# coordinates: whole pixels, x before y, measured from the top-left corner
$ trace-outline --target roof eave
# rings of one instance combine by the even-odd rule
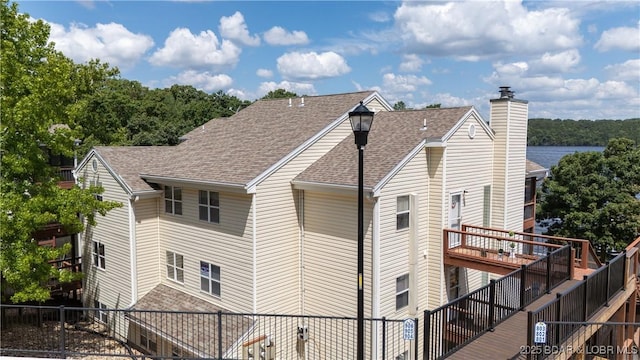
[[[357,185],[338,184],[332,183],[319,182],[299,180],[291,180],[294,189],[299,190],[316,191],[320,192],[331,193],[341,195],[357,195],[358,187]],[[363,190],[367,196],[367,197],[371,197],[373,193],[372,188],[365,186]]]
[[[208,187],[223,190],[227,192],[231,192],[249,194],[248,188],[245,184],[222,182],[217,181],[203,180],[180,178],[147,174],[141,174],[140,177],[145,180],[151,182],[170,185],[195,185],[201,187]]]

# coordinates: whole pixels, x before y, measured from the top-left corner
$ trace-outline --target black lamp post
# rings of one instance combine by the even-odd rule
[[[363,208],[364,183],[363,166],[363,152],[364,148],[367,143],[367,139],[373,120],[374,113],[370,111],[361,101],[359,106],[349,113],[349,117],[355,138],[355,143],[358,149],[359,156],[358,179],[358,262],[358,276],[357,283],[358,287],[357,332],[357,360],[364,360],[364,293],[363,289],[364,247]]]

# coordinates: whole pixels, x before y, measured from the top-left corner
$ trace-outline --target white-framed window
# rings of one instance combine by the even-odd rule
[[[408,228],[409,226],[410,207],[409,196],[401,196],[397,197],[397,209],[396,213],[397,223],[397,230]]]
[[[90,182],[90,184],[91,186],[96,187],[102,187],[102,182],[101,182],[96,179],[95,179]],[[103,195],[99,193],[94,193],[94,198],[99,201],[103,201]]]
[[[167,277],[172,280],[180,283],[184,283],[184,266],[183,255],[177,254],[173,252],[166,251],[166,257]]]
[[[108,312],[106,311],[107,307],[106,305],[102,303],[97,300],[94,300],[94,308],[96,309],[94,317],[101,322],[106,323],[108,323]]]
[[[101,242],[94,240],[93,243],[92,249],[92,253],[93,265],[98,268],[102,269],[106,269],[106,265],[105,246]]]
[[[220,267],[203,261],[201,261],[200,264],[201,290],[209,294],[220,297],[221,295],[221,276]]]
[[[203,221],[207,221],[213,223],[219,223],[220,209],[219,196],[218,192],[207,191],[199,190],[199,219]]]
[[[140,346],[154,354],[157,353],[157,343],[156,334],[144,328],[140,328]]]
[[[404,274],[396,279],[396,311],[404,307],[408,306],[409,300],[409,274]]]
[[[165,212],[171,214],[178,215],[182,215],[182,193],[181,188],[177,187],[169,186],[165,186],[164,188],[165,208]]]

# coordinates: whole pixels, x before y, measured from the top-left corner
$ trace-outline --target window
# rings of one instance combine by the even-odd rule
[[[409,227],[409,217],[410,213],[409,196],[399,196],[397,199],[397,231]]]
[[[184,283],[184,271],[183,256],[169,251],[167,251],[166,255],[167,277],[172,280],[182,283]]]
[[[107,307],[106,305],[96,300],[94,300],[94,307],[96,310],[94,316],[95,318],[104,323],[108,323],[108,312],[106,311]]]
[[[93,187],[98,187],[102,188],[102,182],[101,182],[96,179],[90,182],[90,185]],[[102,194],[98,193],[94,193],[94,198],[99,201],[103,201],[103,197]]]
[[[409,299],[409,274],[406,274],[396,278],[396,311],[408,305]]]
[[[213,295],[217,296],[221,296],[220,267],[206,262],[200,261],[201,290]]]
[[[105,269],[106,269],[106,263],[105,248],[104,244],[103,244],[98,241],[93,241],[92,255],[93,261],[93,265],[98,268]]]
[[[491,199],[491,185],[486,185],[484,186],[483,197],[483,226],[485,227],[489,227],[490,225]]]
[[[155,333],[153,333],[141,327],[140,332],[140,345],[144,348],[148,350],[153,353],[157,353],[157,342]]]
[[[165,204],[165,212],[171,214],[182,215],[182,199],[181,188],[177,187],[169,186],[165,186],[164,190]]]
[[[204,191],[200,190],[199,193],[199,220],[206,221],[214,223],[219,223],[219,217],[220,213],[219,204],[219,192]]]

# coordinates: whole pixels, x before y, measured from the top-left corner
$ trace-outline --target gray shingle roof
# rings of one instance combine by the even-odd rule
[[[472,107],[467,107],[381,112],[375,114],[373,123],[364,152],[364,186],[371,189],[377,184],[399,164],[422,140],[435,141],[441,140]],[[358,180],[358,154],[353,136],[350,136],[295,178],[293,182],[305,182],[331,184],[349,186],[357,186]],[[421,130],[425,118],[428,130]]]
[[[304,98],[304,106],[300,106],[301,99],[293,99],[291,108],[288,99],[259,100],[230,118],[213,120],[187,134],[187,140],[174,148],[168,160],[145,174],[151,175],[205,181],[213,181],[234,184],[246,184],[252,180],[345,113],[374,92],[368,91],[336,95],[318,96]]]
[[[137,191],[154,190],[151,186],[140,177],[140,173],[155,171],[155,169],[169,159],[171,152],[174,148],[169,146],[100,146],[93,148],[125,182],[133,191]]]

